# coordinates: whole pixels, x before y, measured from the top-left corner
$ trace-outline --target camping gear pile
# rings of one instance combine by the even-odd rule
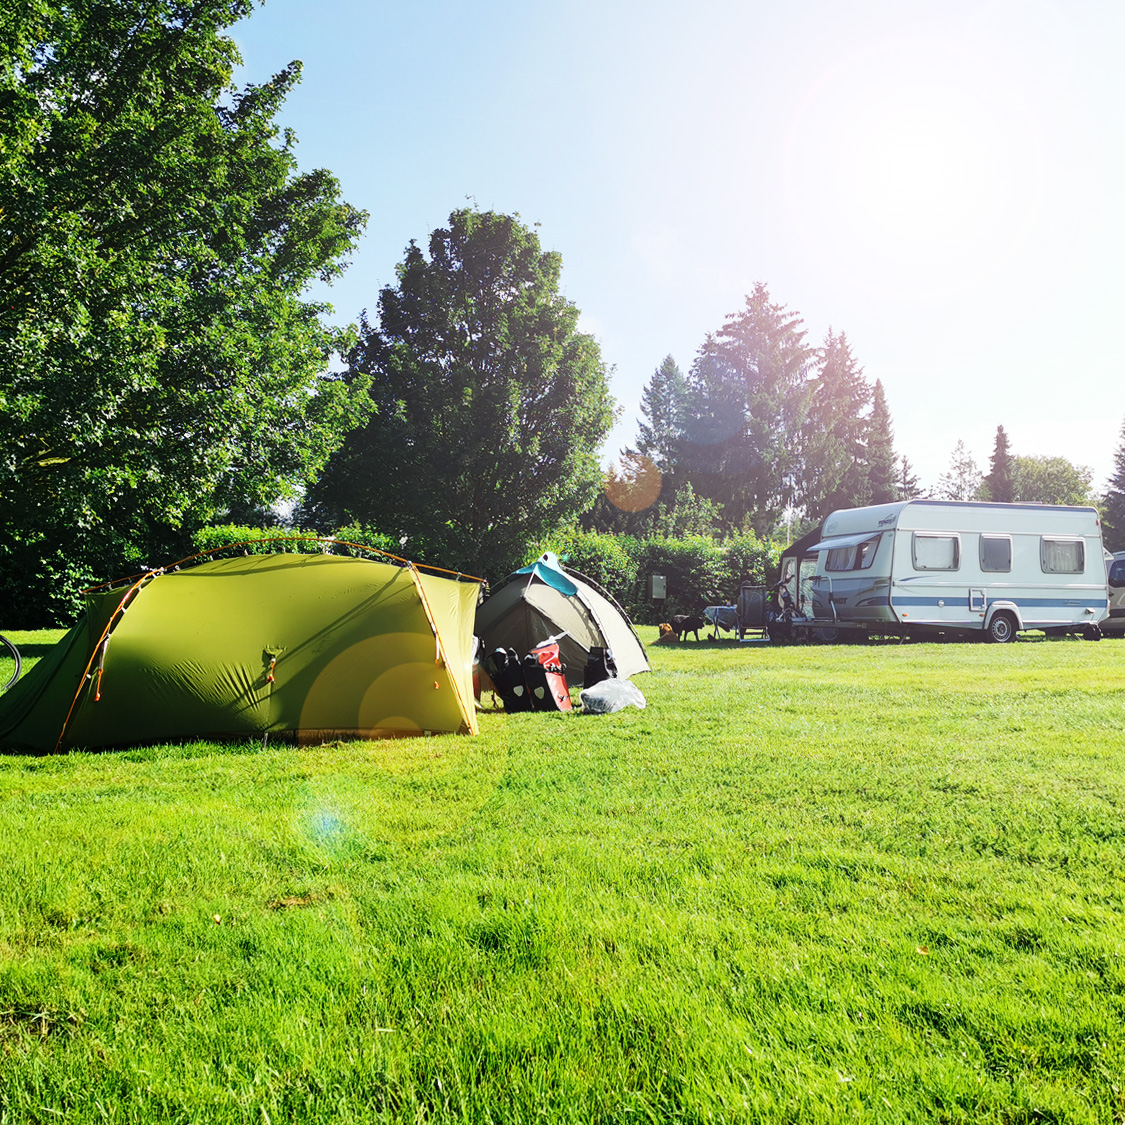
[[[552,637],[532,649],[521,660],[513,649],[497,649],[486,656],[482,664],[507,712],[538,711],[568,711],[573,708],[565,675],[565,667],[560,660],[558,638]]]
[[[481,667],[490,680],[492,689],[500,698],[506,712],[541,711],[573,711],[573,705],[565,676],[566,668],[559,658],[559,637],[553,636],[535,647],[520,660],[513,649],[496,649],[482,660]],[[646,702],[643,695],[629,680],[618,678],[616,663],[611,650],[596,645],[591,651],[582,673],[583,688],[579,694],[583,710],[592,713],[610,713],[631,705],[645,708]]]
[[[405,560],[322,554],[267,554],[223,558],[145,573],[124,587],[88,591],[85,612],[73,629],[0,700],[0,749],[46,752],[191,739],[288,735],[305,744],[345,737],[376,738],[478,731],[471,681],[473,626],[481,583],[476,579],[427,573]]]

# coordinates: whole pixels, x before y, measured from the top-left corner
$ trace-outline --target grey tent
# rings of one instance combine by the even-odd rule
[[[565,633],[559,642],[561,660],[566,664],[568,683],[582,683],[582,675],[591,647],[611,649],[620,678],[651,670],[644,647],[623,609],[593,581],[561,565],[554,554],[547,552],[530,566],[516,572],[478,608],[475,628],[486,654],[498,648],[514,649],[520,657],[547,638]]]

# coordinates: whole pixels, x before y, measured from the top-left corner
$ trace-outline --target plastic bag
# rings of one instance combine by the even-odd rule
[[[579,692],[584,712],[594,714],[601,714],[619,711],[631,705],[644,709],[647,705],[644,696],[636,686],[627,679],[609,678]]]

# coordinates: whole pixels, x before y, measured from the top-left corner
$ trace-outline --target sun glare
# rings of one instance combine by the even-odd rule
[[[1019,243],[1037,203],[1036,147],[1032,122],[1000,77],[980,65],[980,59],[946,47],[915,43],[885,43],[843,61],[814,84],[793,118],[786,161],[787,199],[794,224],[824,263],[852,279],[880,289],[897,289],[908,279],[912,290],[956,290],[992,271]]]

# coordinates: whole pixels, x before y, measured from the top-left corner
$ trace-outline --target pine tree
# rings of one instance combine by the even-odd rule
[[[899,499],[896,477],[897,458],[893,446],[893,431],[890,415],[881,381],[876,380],[872,390],[872,407],[867,429],[867,471],[870,484],[870,503],[875,504],[889,503]]]
[[[923,494],[917,477],[907,457],[903,456],[899,460],[900,466],[897,483],[899,499],[904,500],[911,500],[919,497]]]
[[[935,491],[940,498],[957,501],[969,501],[978,499],[983,478],[974,460],[964,444],[959,438],[951,456],[949,470],[939,478]]]
[[[870,502],[871,488],[866,464],[867,414],[871,404],[872,392],[844,334],[834,334],[830,329],[818,354],[819,369],[813,381],[811,398],[803,436],[803,456],[798,489],[806,514],[818,522],[835,509],[863,506]]]
[[[1115,454],[1113,474],[1110,478],[1103,499],[1103,524],[1105,545],[1111,552],[1125,550],[1125,424],[1123,424],[1118,447]]]
[[[720,393],[708,406],[706,416],[712,435],[719,439],[708,460],[717,464],[717,474],[708,481],[692,481],[697,493],[722,504],[726,521],[737,526],[748,516],[758,533],[774,526],[784,510],[793,503],[793,485],[799,470],[799,444],[809,397],[808,369],[812,351],[805,343],[801,316],[772,301],[766,286],[759,282],[746,298],[743,311],[727,316],[725,324],[710,342],[705,374],[718,381]],[[742,415],[735,415],[728,405],[741,397]]]
[[[668,355],[654,373],[642,393],[640,412],[642,416],[638,429],[637,451],[650,459],[663,474],[674,470],[677,443],[682,435],[685,399],[687,391],[685,378],[672,356]]]
[[[990,464],[990,471],[984,479],[984,494],[987,499],[1000,503],[1011,503],[1014,499],[1014,464],[1007,435],[1001,424],[997,429],[994,449]]]

